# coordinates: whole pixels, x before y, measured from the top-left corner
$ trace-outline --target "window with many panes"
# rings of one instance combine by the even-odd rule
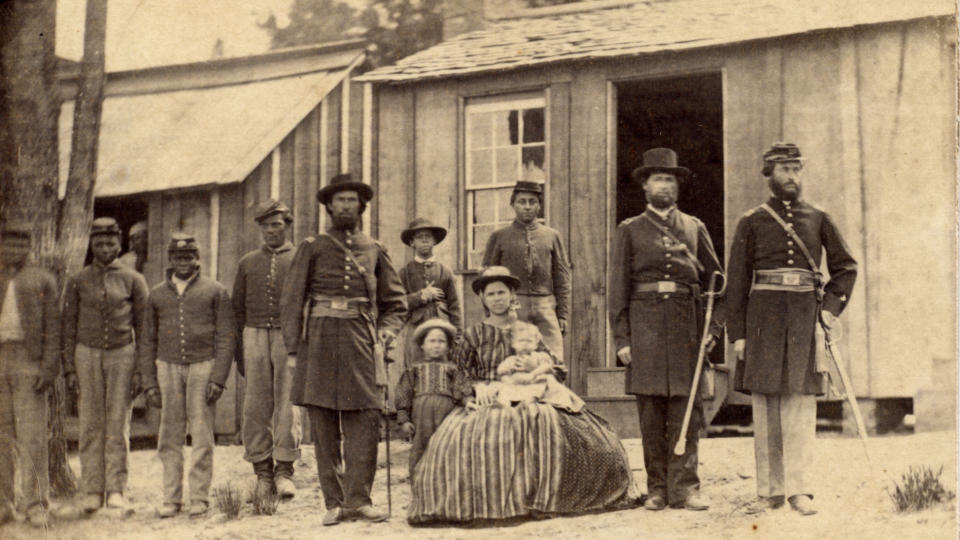
[[[493,231],[510,223],[515,218],[510,202],[513,185],[519,180],[546,182],[546,145],[545,100],[542,92],[526,94],[469,99],[465,106],[465,183],[467,268],[480,268],[486,243]]]

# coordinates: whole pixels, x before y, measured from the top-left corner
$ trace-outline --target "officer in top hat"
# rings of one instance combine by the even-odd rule
[[[280,326],[280,295],[284,280],[293,258],[293,246],[288,238],[293,219],[291,210],[282,202],[270,198],[258,206],[254,218],[260,229],[263,241],[261,247],[244,255],[239,262],[232,297],[239,341],[236,354],[239,372],[245,375],[245,392],[242,433],[245,450],[244,459],[251,462],[258,480],[256,489],[264,496],[275,490],[283,500],[293,498],[297,490],[292,482],[294,462],[300,457],[301,424],[299,408],[291,406],[290,393],[297,357],[287,354]]]
[[[316,196],[331,218],[326,232],[304,240],[298,247],[284,283],[281,298],[281,326],[288,352],[298,356],[290,401],[307,409],[315,442],[318,471],[327,511],[323,520],[324,525],[335,525],[343,519],[386,520],[387,514],[372,507],[370,494],[376,470],[376,458],[382,400],[380,385],[386,385],[382,355],[377,354],[377,344],[389,347],[401,325],[406,311],[405,291],[385,249],[376,241],[360,230],[360,218],[374,192],[368,185],[354,181],[348,173],[334,177]]]
[[[46,391],[53,383],[59,370],[60,328],[58,299],[59,293],[54,277],[48,272],[27,262],[30,251],[32,225],[28,222],[10,220],[0,227],[0,473],[0,524],[12,519],[14,498],[14,466],[20,471],[20,491],[28,522],[36,527],[46,526],[49,488],[48,476],[47,419]]]
[[[669,148],[654,148],[643,153],[643,165],[634,171],[633,179],[642,183],[648,205],[643,213],[625,220],[618,226],[615,239],[609,314],[614,333],[618,359],[627,366],[626,393],[636,395],[642,437],[649,496],[645,503],[647,510],[661,510],[667,505],[703,511],[709,507],[699,494],[698,457],[698,437],[702,416],[701,404],[697,401],[686,436],[685,452],[681,457],[674,454],[692,385],[700,342],[699,297],[710,276],[721,267],[705,225],[697,218],[680,211],[676,206],[680,180],[690,177],[689,169],[677,165],[677,154]],[[715,340],[723,328],[716,322],[711,330]]]
[[[91,222],[90,240],[93,262],[67,280],[64,296],[62,323],[62,358],[67,388],[79,394],[78,407],[80,426],[79,444],[81,467],[81,509],[88,513],[95,511],[105,504],[108,508],[129,509],[123,494],[126,486],[129,420],[131,400],[140,392],[141,379],[136,370],[136,349],[142,348],[144,319],[148,288],[142,275],[118,261],[121,229],[112,217],[100,217]]]
[[[743,365],[741,390],[752,394],[753,415],[759,501],[748,510],[752,512],[782,506],[788,499],[791,507],[803,515],[815,514],[806,473],[812,459],[816,420],[816,395],[824,392],[815,356],[815,327],[819,318],[830,327],[847,304],[856,279],[857,266],[832,217],[802,198],[803,155],[793,143],[774,143],[763,155],[762,175],[766,178],[771,195],[764,204],[747,212],[739,221],[731,248],[726,299],[728,334]],[[825,254],[830,279],[824,283],[819,269]]]
[[[192,234],[173,232],[167,251],[172,268],[168,269],[166,279],[151,289],[146,312],[144,347],[140,366],[149,405],[161,408],[160,431],[158,435],[158,454],[163,467],[163,501],[157,512],[160,518],[174,517],[184,504],[182,493],[183,447],[188,424],[191,438],[190,515],[197,518],[209,510],[209,489],[212,478],[214,443],[215,404],[223,391],[234,355],[235,329],[232,305],[226,288],[215,280],[200,274],[199,246]]]
[[[543,184],[521,180],[515,184],[510,203],[517,217],[513,223],[492,233],[487,242],[482,263],[484,267],[503,265],[522,281],[517,294],[519,306],[518,317],[537,326],[546,344],[558,359],[563,359],[563,339],[569,315],[571,288],[570,264],[558,231],[539,223],[543,205]]]

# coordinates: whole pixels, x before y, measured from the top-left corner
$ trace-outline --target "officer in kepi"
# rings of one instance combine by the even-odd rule
[[[747,212],[738,223],[729,257],[726,300],[728,333],[743,368],[739,390],[752,394],[758,500],[748,511],[753,513],[783,506],[786,501],[802,516],[816,513],[807,476],[812,460],[816,428],[816,396],[824,392],[826,364],[817,360],[815,331],[818,321],[831,328],[847,304],[857,276],[857,265],[831,216],[802,198],[804,159],[799,148],[793,143],[774,143],[763,155],[762,171],[771,194],[765,203]],[[830,279],[824,282],[820,269],[825,259]]]

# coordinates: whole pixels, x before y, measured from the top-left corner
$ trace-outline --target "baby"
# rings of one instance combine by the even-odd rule
[[[448,359],[448,353],[457,333],[456,329],[451,323],[435,317],[420,324],[411,335],[423,353],[419,360],[408,367],[402,375],[396,390],[397,421],[401,432],[407,438],[414,436],[410,453],[409,471],[412,478],[416,464],[422,456],[432,435],[450,411],[454,409],[457,399],[454,381],[457,366]]]
[[[506,407],[516,403],[543,402],[576,413],[583,408],[584,402],[573,392],[558,381],[554,375],[554,364],[551,356],[547,352],[536,350],[542,341],[542,337],[536,326],[525,322],[518,322],[513,326],[511,345],[515,354],[504,359],[497,367],[497,373],[500,384],[497,400]]]

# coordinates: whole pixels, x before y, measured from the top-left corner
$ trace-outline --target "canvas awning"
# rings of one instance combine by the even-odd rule
[[[230,85],[123,96],[108,96],[103,105],[95,197],[105,197],[164,190],[241,182],[349,72],[349,68],[315,72]],[[60,197],[65,194],[74,106],[72,101],[65,101],[60,110]]]

